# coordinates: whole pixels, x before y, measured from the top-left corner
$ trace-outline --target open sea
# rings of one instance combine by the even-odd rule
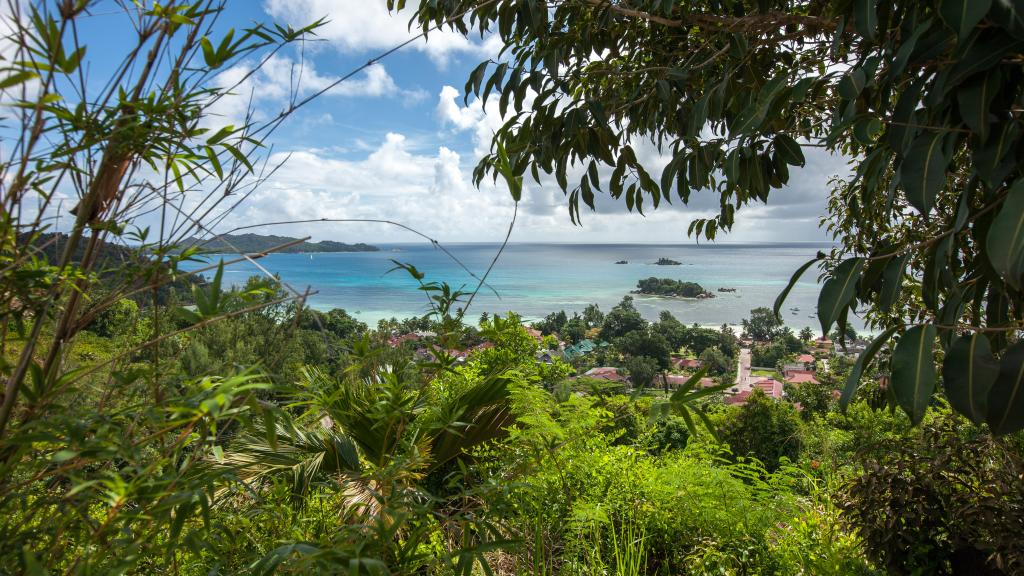
[[[581,312],[588,303],[596,303],[606,312],[636,287],[637,280],[653,276],[697,282],[716,295],[714,299],[692,300],[634,296],[637,309],[648,319],[656,319],[661,310],[670,310],[680,321],[705,325],[738,324],[755,306],[771,306],[795,270],[828,245],[808,243],[770,244],[645,245],[637,244],[540,244],[520,243],[507,245],[486,282],[498,293],[482,288],[466,317],[473,320],[483,312],[494,313],[516,312],[530,321],[554,311]],[[426,275],[425,281],[448,282],[452,287],[472,291],[477,282],[445,253],[429,244],[379,244],[381,251],[358,253],[273,254],[260,260],[261,265],[300,291],[308,287],[317,292],[308,303],[318,309],[342,308],[370,325],[382,318],[419,316],[428,311],[427,301],[414,279],[404,271],[390,272],[394,260],[412,265]],[[795,330],[808,325],[819,330],[815,311],[818,292],[817,271],[813,266],[793,289],[784,307],[783,318]],[[498,244],[474,243],[470,244],[445,244],[445,248],[478,276],[482,276],[499,248]],[[232,265],[225,272],[225,283],[238,284],[259,271],[250,263]],[[680,266],[660,266],[653,263],[663,257],[682,262]],[[737,289],[731,293],[716,292],[721,287]],[[629,264],[614,264],[623,259]]]

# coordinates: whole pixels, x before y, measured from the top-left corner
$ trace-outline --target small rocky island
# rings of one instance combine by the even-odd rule
[[[718,288],[718,292],[725,293],[733,293],[737,291],[737,289],[735,288],[722,287]]]
[[[618,265],[623,265],[628,264],[628,261],[626,260],[619,260],[614,263]]]
[[[636,294],[667,297],[704,299],[715,298],[714,294],[708,291],[698,283],[671,279],[650,277],[638,281],[638,288],[632,292]]]
[[[680,265],[683,263],[671,259],[662,257],[658,259],[655,263],[655,265],[659,265],[663,266],[668,265]]]

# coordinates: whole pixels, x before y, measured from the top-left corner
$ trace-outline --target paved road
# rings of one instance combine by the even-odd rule
[[[751,388],[753,383],[750,372],[751,364],[751,350],[745,348],[740,350],[737,366],[737,374],[736,383],[741,391]]]

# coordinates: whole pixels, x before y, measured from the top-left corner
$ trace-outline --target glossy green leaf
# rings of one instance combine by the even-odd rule
[[[992,100],[1000,85],[1000,75],[994,72],[988,75],[983,79],[969,83],[962,87],[957,94],[958,109],[963,120],[972,131],[979,136],[979,141],[984,143],[988,136],[990,120],[989,107]]]
[[[980,148],[974,146],[973,153],[973,166],[976,173],[985,183],[994,188],[1000,186],[1016,165],[1014,156],[1011,152],[1019,137],[1020,130],[1014,122],[1005,122],[1000,129],[998,124],[993,127],[993,133]]]
[[[1024,40],[1014,40],[1002,34],[989,34],[981,36],[972,44],[963,57],[959,59],[950,71],[947,86],[954,88],[975,74],[986,71],[999,64],[1007,55],[1020,51],[1024,44]]]
[[[879,308],[886,311],[891,310],[899,296],[901,291],[904,275],[909,257],[909,253],[891,258],[882,274],[882,284],[879,293],[878,304]]]
[[[948,161],[942,146],[942,134],[937,132],[926,132],[913,141],[901,165],[900,178],[909,202],[922,214],[927,214],[932,210],[936,197],[945,184]]]
[[[805,159],[800,145],[791,137],[785,134],[778,134],[774,140],[774,145],[775,149],[780,156],[787,164],[801,167],[805,165]]]
[[[877,118],[871,117],[865,117],[858,119],[854,126],[854,133],[855,137],[861,144],[868,145],[872,144],[877,136],[881,131],[882,127],[881,123]]]
[[[953,343],[944,360],[943,367],[943,385],[951,407],[977,424],[984,422],[986,418],[989,393],[999,373],[999,363],[993,355],[989,341],[981,332],[957,338]]]
[[[894,78],[903,72],[917,44],[918,39],[931,27],[933,20],[928,19],[915,28],[914,32],[907,39],[903,41],[893,60],[892,64],[889,70],[890,78]]]
[[[1024,342],[1018,342],[1005,351],[999,363],[999,373],[989,393],[987,421],[993,433],[999,435],[1003,435],[1024,429]]]
[[[850,304],[856,294],[857,287],[864,262],[863,258],[851,258],[840,263],[833,272],[831,277],[826,281],[819,294],[818,305],[818,313],[823,335],[827,335],[833,324],[838,320],[842,313]]]
[[[799,268],[794,273],[786,286],[776,299],[773,308],[774,313],[778,318],[781,309],[788,295],[796,283],[806,270],[815,263],[821,261],[825,255],[819,252],[817,256],[813,259],[804,264]]]
[[[1020,180],[1009,190],[1006,200],[990,226],[986,239],[986,247],[989,260],[995,270],[1011,285],[1019,289],[1022,285],[1022,277],[1024,277],[1024,180]]]
[[[936,384],[936,372],[933,351],[937,331],[934,325],[913,326],[905,332],[896,345],[893,352],[891,384],[898,404],[907,414],[915,425],[921,421],[930,403]]]
[[[1024,0],[1002,0],[994,3],[993,8],[989,16],[992,21],[999,26],[1018,37],[1024,36]]]
[[[987,13],[991,5],[991,0],[941,0],[939,10],[941,17],[956,33],[962,42]]]
[[[859,67],[844,75],[838,84],[838,91],[841,97],[850,100],[857,98],[865,86],[866,80],[864,71]]]
[[[880,349],[892,336],[898,327],[891,327],[875,338],[859,356],[852,367],[840,397],[840,407],[845,410],[857,389],[865,369],[869,365]]]
[[[878,23],[876,7],[876,0],[855,0],[854,7],[854,22],[858,34],[871,42],[875,39]]]

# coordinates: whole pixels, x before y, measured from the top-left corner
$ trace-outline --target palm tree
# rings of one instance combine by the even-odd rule
[[[274,478],[290,482],[295,498],[301,498],[314,486],[330,485],[339,489],[347,501],[364,514],[377,514],[395,494],[421,490],[423,481],[452,462],[467,458],[467,449],[498,436],[513,418],[509,408],[508,378],[502,371],[462,383],[453,390],[440,391],[433,380],[424,382],[414,364],[403,364],[372,369],[351,371],[349,377],[338,381],[315,368],[305,368],[303,379],[294,394],[292,406],[305,408],[302,416],[274,423],[274,435],[245,435],[235,440],[222,465],[229,466],[242,482],[251,485]]]

